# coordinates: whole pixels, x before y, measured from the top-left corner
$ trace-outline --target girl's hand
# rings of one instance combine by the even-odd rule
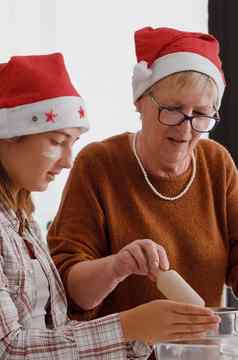
[[[205,336],[209,330],[217,330],[220,320],[220,318],[213,313],[210,309],[194,305],[179,303],[166,300],[156,300],[121,313],[120,314],[123,330],[126,341],[132,341],[136,340],[141,341],[150,345],[160,342],[165,341],[190,340],[196,340]]]

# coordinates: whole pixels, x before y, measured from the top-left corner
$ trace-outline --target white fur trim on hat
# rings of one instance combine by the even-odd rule
[[[135,81],[139,82],[146,81],[152,74],[152,68],[151,70],[148,66],[148,63],[145,61],[141,61],[135,65],[133,73],[133,77],[135,78]]]
[[[51,99],[44,100],[29,104],[22,105],[12,108],[6,108],[0,109],[0,138],[11,138],[17,136],[40,133],[57,130],[65,128],[70,128],[72,127],[81,128],[83,133],[89,129],[89,123],[86,117],[86,112],[84,102],[81,97],[73,96],[64,96],[62,97],[58,97]]]
[[[217,86],[219,100],[218,98],[219,106],[225,89],[225,84],[221,73],[217,67],[209,60],[207,58],[195,53],[187,52],[176,52],[161,57],[154,62],[150,67],[151,73],[146,72],[147,76],[142,79],[141,76],[137,75],[138,71],[137,70],[138,66],[141,62],[135,65],[133,75],[132,81],[133,93],[134,102],[148,89],[154,84],[158,81],[164,78],[169,75],[180,72],[185,71],[195,71],[200,72],[206,74],[212,78],[215,82]],[[145,63],[143,60],[143,67],[146,67]]]

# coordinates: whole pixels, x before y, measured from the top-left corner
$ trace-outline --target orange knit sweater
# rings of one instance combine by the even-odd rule
[[[211,140],[200,140],[195,151],[197,163],[197,171],[195,179],[189,191],[181,198],[175,201],[163,201],[155,195],[146,182],[130,147],[128,134],[122,134],[87,146],[78,155],[65,188],[60,208],[49,233],[49,244],[52,256],[65,284],[69,269],[75,262],[102,257],[118,252],[122,247],[137,239],[149,238],[162,245],[166,249],[172,268],[181,274],[192,287],[205,299],[207,306],[220,306],[224,282],[234,287],[234,292],[238,295],[238,177],[236,168],[229,154],[222,146]],[[147,277],[132,275],[122,282],[95,311],[84,312],[70,301],[70,315],[77,320],[94,316],[101,316],[127,309],[150,300],[164,297]],[[191,168],[181,176],[167,179],[150,176],[150,180],[161,193],[172,196],[180,192],[191,175]]]

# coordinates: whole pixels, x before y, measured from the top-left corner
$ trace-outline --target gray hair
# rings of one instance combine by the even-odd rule
[[[162,79],[155,84],[148,90],[145,92],[145,96],[149,92],[154,89],[159,85],[161,81],[166,80],[168,85],[169,82],[173,82],[173,85],[177,86],[178,88],[191,87],[195,86],[200,89],[204,90],[210,87],[211,88],[216,89],[217,93],[217,100],[215,106],[218,107],[218,101],[219,103],[217,87],[215,82],[211,77],[206,74],[194,71],[182,71],[184,72],[180,72],[170,75],[163,79]]]

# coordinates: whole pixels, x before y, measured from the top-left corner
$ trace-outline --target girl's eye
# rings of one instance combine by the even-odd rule
[[[62,145],[64,143],[59,141],[58,141],[54,139],[51,139],[52,144],[58,146]]]

